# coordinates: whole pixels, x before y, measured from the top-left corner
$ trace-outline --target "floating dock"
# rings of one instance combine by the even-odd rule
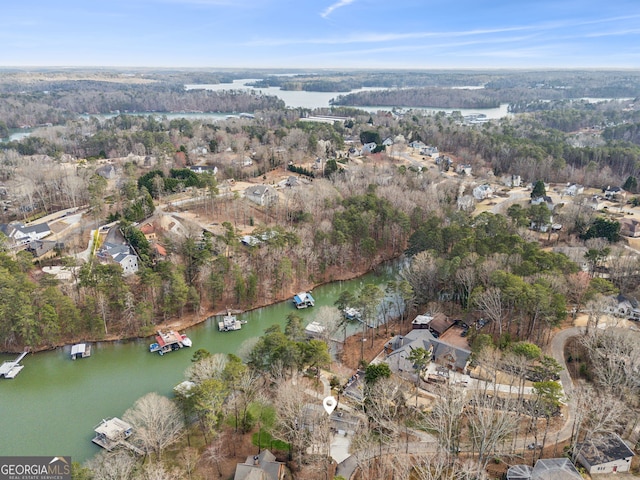
[[[3,377],[7,379],[11,379],[15,378],[18,374],[24,367],[23,365],[20,365],[20,361],[28,354],[27,350],[18,356],[16,360],[4,362],[0,367],[0,377]]]

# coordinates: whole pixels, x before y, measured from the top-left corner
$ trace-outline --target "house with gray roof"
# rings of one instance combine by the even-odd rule
[[[106,164],[102,166],[101,166],[96,169],[96,174],[106,179],[112,179],[116,177],[117,175],[116,169],[115,165],[111,164]]]
[[[628,445],[616,434],[612,434],[605,437],[591,440],[577,445],[578,452],[577,461],[583,465],[587,470],[589,474],[608,474],[620,472],[629,472],[632,458],[635,455]]]
[[[385,346],[384,350],[386,355],[385,361],[393,372],[405,378],[415,381],[416,374],[413,363],[409,359],[412,349],[423,348],[431,353],[431,361],[450,370],[466,373],[469,364],[471,352],[439,340],[427,329],[415,329],[403,336],[399,335],[392,338]]]
[[[234,480],[283,480],[286,471],[284,463],[276,461],[276,457],[268,450],[266,449],[257,455],[253,456],[248,456],[245,462],[237,465],[234,477]]]
[[[249,200],[259,205],[264,206],[273,204],[278,200],[278,195],[274,188],[268,185],[260,184],[258,185],[253,185],[247,188],[244,193],[245,197]]]
[[[374,152],[378,145],[374,142],[368,142],[370,143],[365,143],[362,147],[362,154],[370,154]]]
[[[13,223],[0,225],[0,231],[4,234],[17,245],[24,245],[30,242],[44,238],[52,233],[47,223],[46,222],[27,226],[20,222]]]
[[[473,189],[472,193],[474,198],[479,201],[483,200],[491,196],[494,192],[492,188],[489,184],[484,184],[477,186]]]
[[[105,242],[97,253],[98,258],[104,261],[112,261],[120,265],[123,270],[123,275],[130,275],[136,273],[138,270],[138,258],[132,248],[128,245]]]

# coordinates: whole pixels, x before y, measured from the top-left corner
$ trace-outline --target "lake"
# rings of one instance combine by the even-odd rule
[[[54,456],[71,455],[74,461],[84,461],[97,453],[101,449],[92,443],[93,431],[102,419],[121,415],[139,398],[150,391],[171,396],[173,387],[184,380],[184,371],[191,363],[191,357],[196,349],[203,348],[212,353],[239,353],[244,342],[259,336],[269,326],[276,323],[284,326],[288,314],[296,311],[290,300],[242,314],[238,317],[249,322],[238,332],[219,332],[217,326],[218,316],[185,331],[193,341],[193,347],[179,350],[162,356],[148,352],[150,339],[92,344],[92,357],[71,361],[69,346],[51,351],[27,355],[22,362],[24,368],[15,379],[0,379],[0,454],[5,455],[39,455]],[[337,282],[318,287],[312,292],[317,303],[315,307],[297,311],[307,325],[321,306],[333,304],[343,290],[358,291],[364,284],[373,283],[383,286],[397,274],[398,261],[382,267],[379,275],[371,273],[351,281]],[[0,362],[15,359],[16,355],[0,355]],[[359,323],[352,326],[352,332],[357,331]]]

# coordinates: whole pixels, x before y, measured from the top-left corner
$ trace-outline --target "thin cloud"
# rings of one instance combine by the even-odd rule
[[[335,3],[331,5],[320,14],[321,18],[326,18],[334,11],[340,8],[348,5],[354,2],[356,0],[340,0]]]
[[[638,18],[638,14],[622,17],[612,17],[593,20],[573,20],[549,22],[527,25],[519,25],[481,29],[474,29],[458,31],[440,31],[391,33],[355,33],[348,35],[311,38],[264,38],[243,42],[243,46],[269,46],[273,47],[306,44],[313,45],[320,45],[381,43],[408,40],[416,40],[443,36],[452,37],[471,37],[476,36],[485,38],[491,35],[499,35],[507,33],[530,31],[540,33],[544,31],[562,30],[568,28],[608,23]],[[341,0],[328,8],[321,16],[325,17],[334,9],[351,3],[355,0]],[[592,31],[588,36],[613,36],[612,32],[601,33]],[[621,34],[632,34],[634,30],[620,30]]]

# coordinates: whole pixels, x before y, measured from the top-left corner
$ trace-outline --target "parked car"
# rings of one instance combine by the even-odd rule
[[[540,449],[542,448],[542,444],[538,443],[531,443],[527,445],[527,448],[530,450]]]

